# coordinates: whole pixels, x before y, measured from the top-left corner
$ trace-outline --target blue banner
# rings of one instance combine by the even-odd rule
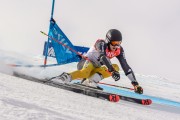
[[[73,62],[78,62],[81,58],[81,57],[67,48],[60,44],[50,39],[48,44],[46,41],[44,47],[45,48],[46,48],[48,45],[48,49],[47,50],[45,49],[44,50],[43,54],[46,55],[46,52],[49,57],[55,57],[57,61],[58,64],[65,64]],[[49,36],[50,36],[55,39],[59,41],[63,44],[78,52],[82,54],[84,54],[89,48],[86,47],[74,46],[73,45],[67,37],[59,27],[56,23],[54,19],[51,19],[50,23],[50,27]]]

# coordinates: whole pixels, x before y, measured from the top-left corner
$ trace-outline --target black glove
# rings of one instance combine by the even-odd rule
[[[112,74],[112,78],[116,81],[120,80],[120,76],[119,72],[115,71],[113,71]]]
[[[133,81],[131,82],[134,87],[134,92],[139,94],[143,94],[143,89],[140,85],[139,87],[139,83],[137,81]]]
[[[135,85],[134,88],[135,93],[142,94],[143,94],[143,88],[141,86],[137,85]]]

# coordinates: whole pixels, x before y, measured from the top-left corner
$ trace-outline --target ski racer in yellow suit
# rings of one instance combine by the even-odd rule
[[[119,61],[126,75],[130,80],[132,84],[134,87],[135,92],[141,94],[143,93],[143,89],[139,84],[136,79],[134,73],[128,64],[125,58],[123,47],[121,45],[122,40],[122,36],[120,31],[115,29],[111,29],[107,32],[106,37],[105,41],[101,39],[97,40],[95,44],[89,50],[86,55],[87,59],[82,59],[78,64],[78,70],[74,71],[70,73],[62,73],[58,78],[65,82],[69,82],[71,81],[79,78],[85,80],[81,83],[85,85],[99,88],[98,84],[97,83],[103,79],[112,76],[112,78],[116,81],[120,80],[119,68],[117,64],[111,64],[110,58],[116,57]]]

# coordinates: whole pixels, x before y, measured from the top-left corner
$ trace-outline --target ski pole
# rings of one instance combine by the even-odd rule
[[[107,85],[115,87],[122,88],[130,90],[134,90],[135,89],[127,87],[115,85],[102,82],[99,82],[99,84]]]

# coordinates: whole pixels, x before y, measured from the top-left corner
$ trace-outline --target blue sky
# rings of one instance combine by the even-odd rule
[[[179,34],[180,28],[180,0],[125,0],[85,0],[56,0],[55,6],[54,17],[58,24],[73,43],[77,45],[91,46],[99,38],[104,38],[107,31],[112,28],[118,29],[122,32],[123,38],[123,47],[124,47],[128,63],[136,73],[141,73],[149,75],[155,75],[165,77],[172,79],[180,79],[179,73],[180,63],[179,64],[180,58],[180,38]],[[41,30],[48,32],[49,22],[51,10],[51,0],[33,0],[29,1],[21,0],[5,0],[0,2],[0,13],[1,17],[0,24],[0,49],[10,51],[32,55],[37,55],[42,54],[42,51],[44,42],[47,38],[40,33]]]

